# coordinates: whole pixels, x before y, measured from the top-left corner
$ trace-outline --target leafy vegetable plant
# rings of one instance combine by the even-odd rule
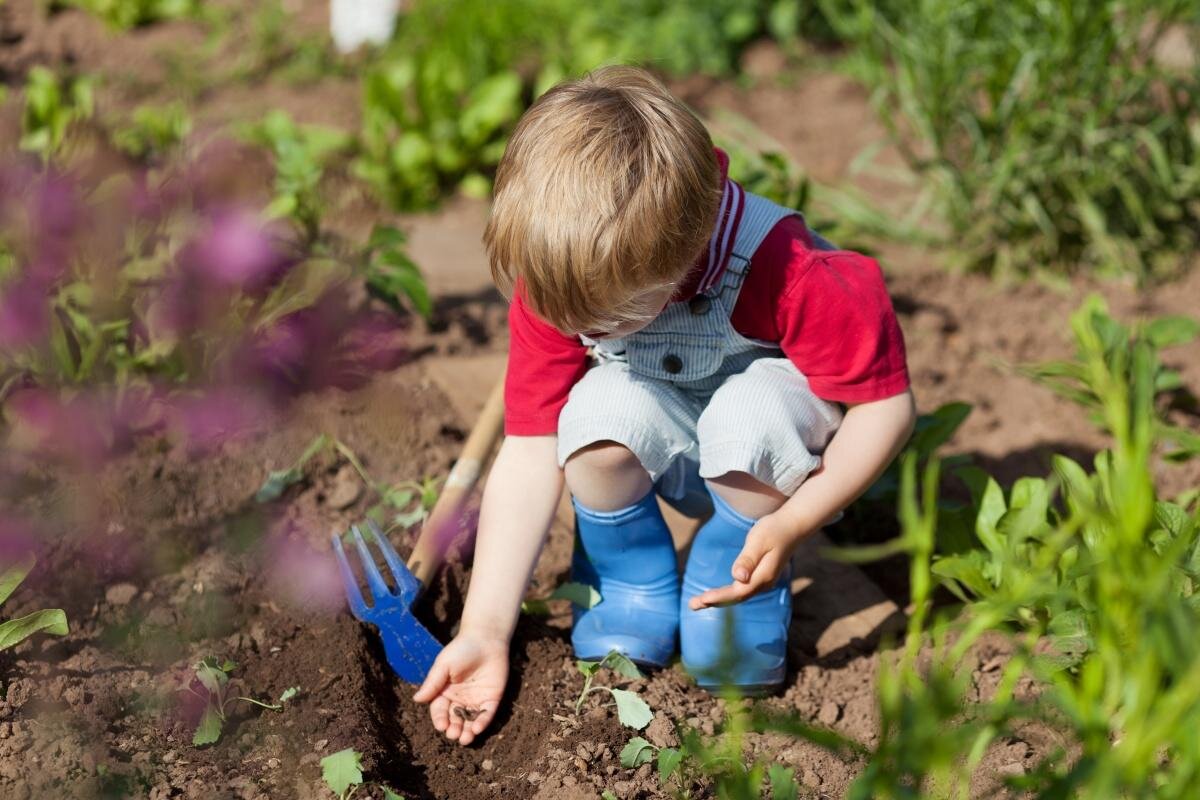
[[[112,134],[112,141],[117,148],[136,159],[144,160],[165,155],[182,144],[191,130],[191,119],[180,102],[163,105],[142,105],[134,109],[128,124],[116,127]]]
[[[600,669],[607,666],[626,678],[639,678],[644,677],[635,664],[625,656],[614,649],[599,661],[577,661],[577,667],[584,676],[584,683],[580,694],[575,703],[575,710],[577,714],[581,711],[584,700],[591,692],[606,691],[610,693],[616,705],[620,722],[624,725],[639,730],[646,727],[654,717],[648,705],[635,692],[603,686],[592,686],[592,682]]]
[[[63,609],[46,609],[33,612],[25,616],[0,623],[0,651],[10,648],[38,632],[45,632],[53,635],[64,636],[69,632],[67,619]],[[4,603],[22,582],[35,565],[36,561],[34,556],[30,555],[20,563],[9,568],[0,574],[0,606]]]
[[[205,691],[205,696],[193,689],[191,679],[182,691],[187,691],[206,702],[193,737],[193,745],[200,746],[213,743],[219,740],[227,716],[229,704],[235,701],[243,701],[270,710],[279,711],[285,703],[299,693],[299,687],[290,687],[283,692],[275,704],[268,703],[245,696],[230,696],[230,674],[237,666],[235,662],[208,657],[194,664],[194,677]]]
[[[29,71],[25,88],[25,103],[22,121],[21,149],[37,153],[45,163],[58,153],[64,142],[69,128],[76,123],[91,118],[94,111],[93,80],[86,76],[58,75],[46,67],[36,66]]]
[[[365,785],[362,772],[361,754],[351,748],[346,748],[321,759],[322,775],[327,786],[338,796],[339,800],[349,800],[358,789]],[[404,798],[385,785],[379,784],[385,800],[404,800]]]
[[[200,12],[202,7],[199,0],[52,0],[51,6],[66,7],[74,6],[85,10],[102,19],[115,28],[128,29],[159,21],[197,16]]]
[[[933,205],[967,266],[996,274],[1051,274],[1087,269],[1149,281],[1176,273],[1196,247],[1200,202],[1200,132],[1195,121],[1200,102],[1200,72],[1173,68],[1163,62],[1161,40],[1170,30],[1195,32],[1195,5],[1188,0],[1090,0],[1068,3],[923,0],[900,11],[872,0],[822,0],[819,4],[838,34],[854,45],[852,62],[869,87],[891,138],[927,189],[917,206]]]
[[[323,207],[320,189],[327,166],[337,155],[346,151],[351,142],[349,135],[335,128],[313,125],[298,125],[286,112],[275,110],[268,113],[260,123],[241,126],[242,137],[268,148],[273,155],[276,173],[274,198],[265,211],[267,218],[290,218],[298,224],[309,243],[318,238]]]

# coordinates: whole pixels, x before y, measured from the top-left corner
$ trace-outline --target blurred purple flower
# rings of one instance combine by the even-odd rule
[[[0,512],[0,570],[17,563],[30,554],[39,554],[42,548],[42,539],[37,534],[34,527],[26,520],[6,512]]]
[[[288,261],[275,245],[270,232],[253,213],[242,210],[225,210],[214,214],[206,231],[186,249],[183,258],[187,267],[205,278],[221,285],[255,291],[270,285],[289,267]]]
[[[163,405],[158,389],[134,387],[118,393],[111,389],[83,390],[67,398],[45,387],[19,388],[6,400],[6,412],[10,418],[13,444],[21,450],[40,459],[53,459],[86,468],[96,467],[108,459],[130,449],[136,437],[160,430],[164,424]]]
[[[183,445],[192,453],[208,452],[221,444],[266,427],[274,414],[262,397],[248,390],[233,387],[211,388],[198,395],[177,397],[173,403],[175,427]]]
[[[49,316],[46,284],[28,273],[18,278],[6,287],[0,300],[0,347],[16,348],[30,345],[44,340],[49,331]]]
[[[340,610],[345,601],[339,575],[331,551],[320,552],[298,536],[281,533],[268,538],[264,544],[263,556],[267,573],[270,594],[298,608],[319,613],[332,613]]]
[[[365,384],[375,372],[394,368],[403,362],[407,354],[402,342],[403,324],[397,317],[387,312],[369,313],[355,312],[345,308],[342,299],[331,293],[324,296],[313,306],[290,314],[247,340],[233,361],[234,380],[262,384],[277,402],[291,395],[333,387],[349,390]]]

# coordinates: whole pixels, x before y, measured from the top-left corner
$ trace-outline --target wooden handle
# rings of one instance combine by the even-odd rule
[[[422,586],[426,586],[441,563],[449,538],[456,533],[462,510],[503,430],[504,406],[504,379],[502,375],[492,390],[481,414],[472,429],[457,460],[454,465],[411,553],[407,565]]]

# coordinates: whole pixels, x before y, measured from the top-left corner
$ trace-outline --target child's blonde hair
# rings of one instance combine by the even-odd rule
[[[695,115],[648,72],[634,67],[603,67],[580,79],[560,83],[542,95],[520,119],[497,169],[493,208],[484,236],[493,277],[500,290],[509,297],[519,278],[532,311],[565,333],[610,330],[623,323],[648,319],[658,312],[638,303],[638,295],[678,284],[698,257],[714,226],[723,186],[710,135]]]

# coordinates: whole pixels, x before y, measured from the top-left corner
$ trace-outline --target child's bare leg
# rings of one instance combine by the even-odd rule
[[[788,498],[774,487],[763,483],[746,472],[732,471],[715,478],[707,479],[709,487],[739,513],[747,517],[758,519],[776,511]]]
[[[650,491],[652,484],[650,477],[637,458],[629,449],[613,441],[600,441],[579,449],[565,461],[564,470],[566,482],[573,496],[580,504],[597,511],[612,511],[630,506],[645,497]]]

